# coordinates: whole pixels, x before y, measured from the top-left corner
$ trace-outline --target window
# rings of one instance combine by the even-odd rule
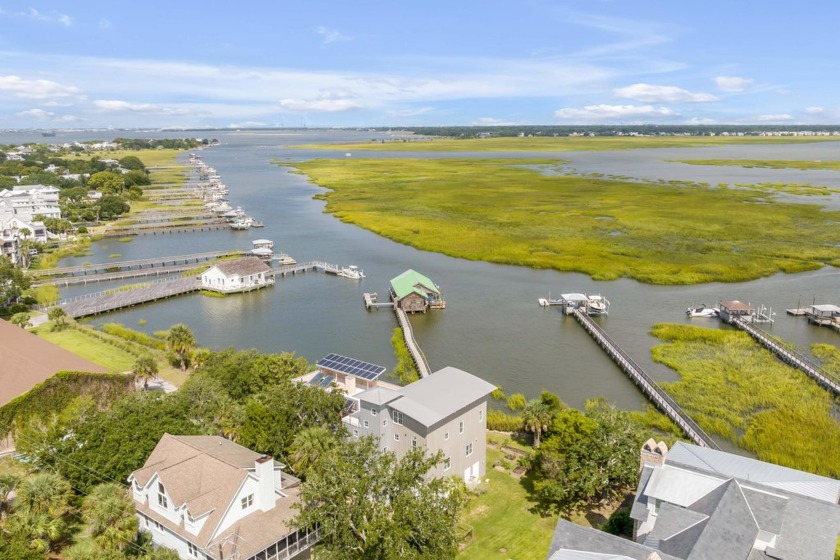
[[[192,543],[188,541],[188,552],[191,557],[199,558],[198,557],[199,551],[197,547]]]
[[[464,432],[464,423],[465,422],[461,421],[459,423],[459,434],[463,434]]]
[[[387,426],[387,418],[383,418],[382,422],[382,426],[384,427]]]
[[[368,420],[364,420],[363,424],[364,426],[364,428],[369,428],[369,422]]]
[[[412,438],[412,448],[416,448],[417,446],[417,440],[416,438]]]
[[[359,435],[359,433],[358,429],[354,429],[353,431],[353,435],[356,437],[360,436]]]
[[[448,440],[449,438],[449,432],[446,432],[444,436],[444,440]]]
[[[473,450],[473,443],[469,443],[466,447],[466,456],[470,456],[472,454]]]
[[[393,411],[393,420],[395,424],[403,425],[403,415],[401,412],[397,411]]]
[[[252,506],[254,501],[254,494],[251,494],[241,499],[241,507],[243,510],[248,508]]]
[[[168,501],[166,497],[165,492],[163,485],[160,482],[158,485],[158,504],[164,508],[168,508]]]
[[[394,441],[400,441],[400,437],[399,434],[394,434]]]
[[[451,467],[451,460],[448,456],[444,458],[443,463],[443,470],[446,471],[450,469]]]
[[[376,416],[377,414],[377,410],[375,409],[371,409],[370,412],[372,416]]]
[[[483,422],[484,416],[484,412],[483,410],[479,410],[479,421],[480,423]]]

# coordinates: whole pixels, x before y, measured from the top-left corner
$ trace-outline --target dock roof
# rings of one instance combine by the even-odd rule
[[[241,276],[247,276],[260,273],[270,272],[271,268],[260,259],[253,256],[232,260],[219,263],[208,269],[205,273],[213,268],[217,269],[228,277],[236,275]]]
[[[720,306],[727,309],[731,311],[749,311],[754,309],[750,304],[744,303],[737,300],[733,300],[731,301],[724,301],[720,302]]]
[[[412,293],[416,293],[424,297],[430,292],[439,295],[440,293],[439,287],[427,277],[411,269],[409,269],[391,280],[391,286],[398,299],[401,299]]]

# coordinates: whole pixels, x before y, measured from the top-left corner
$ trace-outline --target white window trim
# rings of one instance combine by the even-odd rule
[[[372,416],[377,416],[378,412],[377,413],[377,409],[370,409],[370,412]]]
[[[464,432],[464,423],[465,422],[461,421],[459,423],[459,434],[463,434]]]
[[[469,457],[473,452],[473,443],[471,442],[472,443],[468,443],[466,447],[466,454],[465,456]]]
[[[444,472],[445,471],[447,471],[451,469],[451,458],[447,456],[443,459]]]
[[[403,414],[400,412],[395,410],[394,412],[393,410],[393,420],[395,424],[403,425]]]
[[[446,432],[444,435],[444,441],[449,440],[449,432]]]
[[[394,441],[400,442],[400,438],[399,434],[394,434]]]

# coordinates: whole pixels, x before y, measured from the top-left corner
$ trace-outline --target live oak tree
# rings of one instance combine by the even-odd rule
[[[465,501],[464,483],[454,478],[425,478],[430,469],[441,460],[440,454],[429,458],[419,448],[411,450],[400,460],[392,452],[380,450],[374,437],[348,440],[325,456],[302,487],[300,509],[294,523],[300,527],[319,527],[321,538],[317,551],[318,558],[329,560],[336,559],[437,559],[455,558],[458,546],[456,518]]]

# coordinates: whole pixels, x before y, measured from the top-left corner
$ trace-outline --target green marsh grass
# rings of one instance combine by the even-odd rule
[[[805,170],[840,170],[840,161],[819,161],[797,160],[751,160],[729,159],[689,159],[685,160],[665,160],[693,165],[724,166],[734,166],[748,168],[794,169]]]
[[[680,376],[680,381],[661,384],[681,407],[708,432],[726,439],[753,453],[761,460],[836,478],[840,475],[840,424],[832,415],[833,400],[829,394],[803,373],[784,364],[742,332],[671,324],[654,325],[653,334],[666,343],[653,347],[653,359],[675,370]]]
[[[718,189],[687,183],[678,186],[542,174],[535,166],[554,165],[552,159],[325,159],[289,164],[325,188],[326,211],[345,221],[408,245],[461,258],[585,273],[600,281],[627,277],[651,284],[686,284],[746,281],[780,272],[802,272],[840,263],[840,247],[836,246],[835,224],[840,220],[840,211],[827,211],[817,205],[769,202],[765,193],[742,189]]]

